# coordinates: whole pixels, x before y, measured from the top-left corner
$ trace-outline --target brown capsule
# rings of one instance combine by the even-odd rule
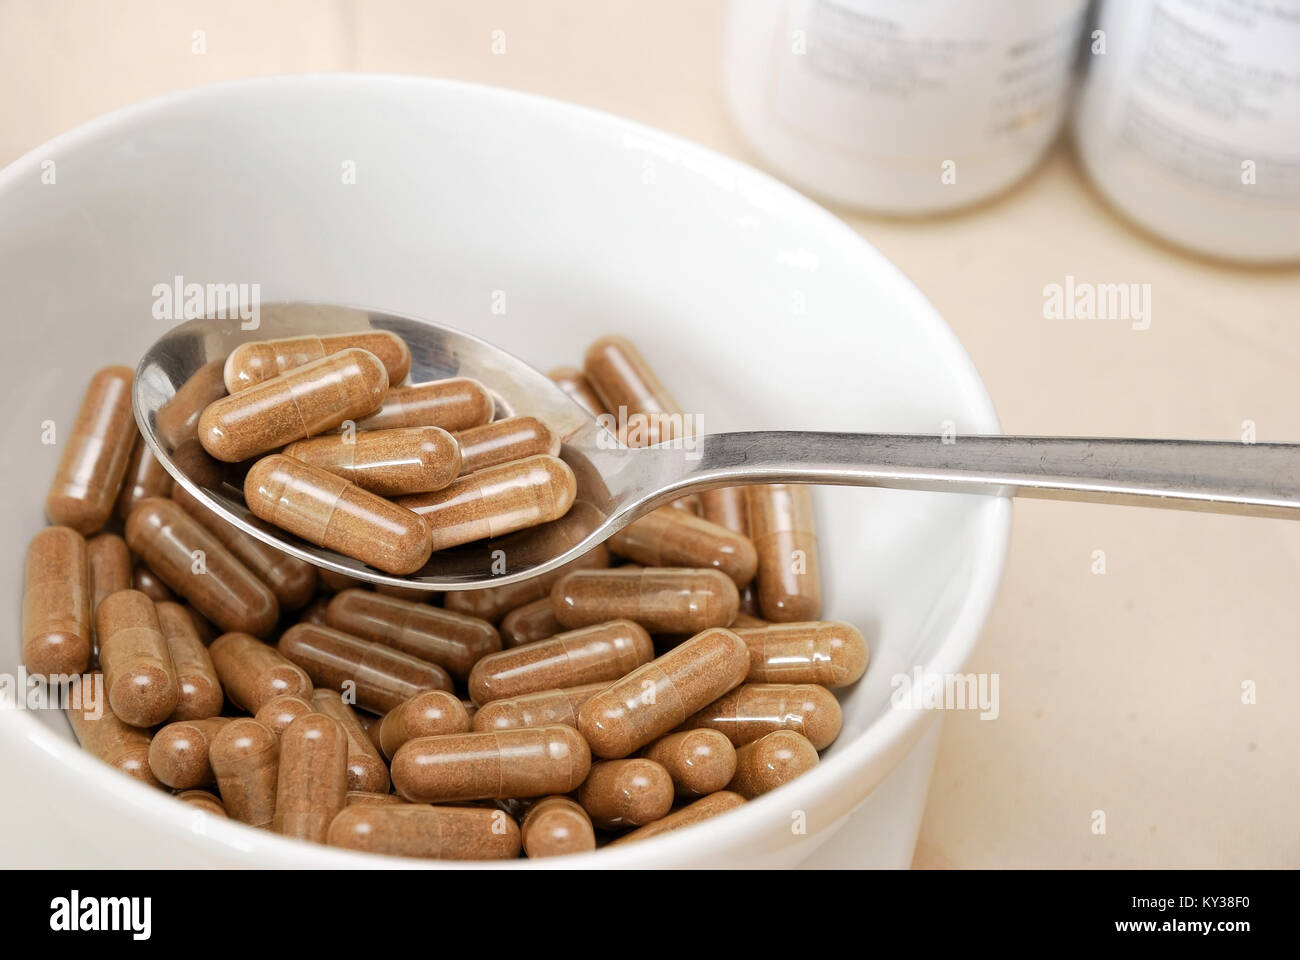
[[[690,516],[698,517],[701,515],[700,502],[698,495],[694,494],[689,494],[671,501],[665,509],[672,509]]]
[[[230,722],[230,718],[212,717],[207,719],[171,722],[160,728],[153,737],[148,754],[149,765],[155,777],[162,783],[174,789],[183,789],[216,784],[210,761],[211,744],[216,735]]]
[[[519,416],[496,421],[458,432],[455,438],[460,450],[462,474],[467,474],[491,467],[541,454],[559,456],[560,440],[541,420],[530,416]]]
[[[516,697],[544,690],[572,687],[595,682],[612,682],[653,659],[654,651],[649,633],[631,620],[616,620],[560,634],[546,640],[490,655],[479,661],[470,673],[468,687],[471,699],[480,706],[491,701]]]
[[[428,737],[409,741],[398,749],[392,760],[391,774],[395,790],[409,801],[432,803],[499,798],[525,798],[573,791],[586,779],[592,761],[587,744],[573,727],[556,726]]]
[[[46,513],[54,524],[69,527],[84,535],[99,531],[109,520],[120,491],[138,432],[132,411],[131,390],[134,372],[125,366],[110,366],[100,370],[92,377],[68,437],[46,499]]]
[[[346,806],[348,738],[338,721],[321,712],[297,718],[280,737],[280,753],[273,827],[275,832],[292,838],[323,843],[333,818]]]
[[[549,604],[551,590],[555,582],[574,570],[606,568],[609,564],[609,551],[603,543],[588,553],[549,573],[501,586],[447,593],[443,603],[446,609],[481,618],[495,624],[508,612],[531,602],[544,599]]]
[[[814,767],[819,759],[817,751],[805,737],[791,730],[777,730],[737,749],[736,773],[727,788],[748,799],[752,799],[787,783]]]
[[[512,859],[519,855],[521,844],[520,831],[515,821],[502,811],[478,807],[436,807],[423,804],[355,804],[341,812],[331,824],[327,839],[329,845],[377,854],[450,860],[479,860]]]
[[[140,501],[153,497],[167,497],[174,487],[172,477],[155,457],[142,436],[137,436],[115,507],[116,514],[123,522]]]
[[[133,589],[132,564],[129,549],[122,537],[111,533],[101,533],[86,541],[86,547],[91,597],[91,614],[106,596],[120,590]]]
[[[704,519],[724,527],[742,536],[749,537],[747,492],[745,487],[719,487],[699,493],[700,514]]]
[[[615,839],[609,846],[644,840],[679,829],[691,826],[739,807],[746,802],[744,798],[734,792],[723,790],[704,797],[674,812],[663,818]]]
[[[174,489],[171,497],[186,513],[224,545],[237,560],[273,592],[282,611],[298,610],[308,603],[315,594],[317,585],[317,568],[308,562],[286,554],[267,543],[245,533],[205,506],[183,487],[178,485]]]
[[[575,367],[563,366],[551,370],[547,376],[556,382],[564,392],[594,417],[598,417],[608,412],[584,374]]]
[[[172,452],[174,461],[180,449],[190,441],[196,440],[199,420],[202,413],[211,403],[225,396],[227,392],[223,380],[224,358],[206,363],[180,386],[172,397],[160,407],[156,415],[155,428],[164,445]],[[193,477],[193,472],[186,468],[185,475]]]
[[[379,746],[384,755],[391,759],[402,745],[413,739],[469,732],[470,720],[464,705],[451,693],[441,690],[432,690],[419,693],[387,712],[377,725]]]
[[[278,736],[295,720],[302,716],[316,711],[315,705],[298,695],[284,694],[270,698],[255,712],[254,719],[268,727]]]
[[[740,592],[740,604],[738,615],[745,614],[754,618],[758,618],[760,613],[759,609],[757,592],[753,583],[744,587]],[[763,620],[762,623],[769,623],[770,621]]]
[[[674,782],[677,797],[699,797],[724,789],[736,774],[736,750],[726,736],[713,729],[697,729],[668,734],[653,743],[643,751],[643,756],[658,763],[666,769]]]
[[[182,596],[201,614],[227,632],[243,632],[265,637],[275,626],[279,616],[279,605],[274,594],[218,540],[172,500],[155,498],[140,503],[132,512],[126,525],[126,539],[129,546],[167,586]]]
[[[246,633],[231,632],[215,639],[208,650],[227,696],[236,706],[249,713],[258,713],[270,701],[278,696],[292,695],[310,703],[313,685],[306,671],[283,656],[273,647]]]
[[[109,702],[115,714],[126,723],[142,727],[153,726],[166,720],[177,707],[180,690],[175,666],[153,602],[138,590],[124,590],[106,597],[96,612],[96,632],[100,640],[100,654]]]
[[[230,817],[256,827],[271,828],[275,816],[279,763],[279,737],[262,724],[251,718],[238,718],[230,721],[214,736],[209,749],[209,759],[225,809]]]
[[[387,596],[424,604],[436,605],[441,601],[442,593],[418,587],[402,587],[384,583],[373,585],[374,592]]]
[[[357,706],[375,713],[386,713],[422,690],[451,690],[453,685],[450,677],[442,668],[381,645],[357,638],[332,628],[308,624],[297,624],[282,634],[278,647],[281,654],[304,669],[316,684],[335,690],[354,689]]]
[[[419,515],[428,523],[433,539],[433,548],[439,550],[485,538],[498,537],[559,518],[567,512],[576,495],[576,479],[568,465],[554,456],[540,455],[486,469],[461,478],[441,491],[401,498],[398,503]]]
[[[387,373],[378,359],[367,351],[351,348],[327,356],[213,402],[203,412],[198,423],[198,437],[204,449],[217,460],[229,463],[244,461],[297,440],[332,431],[345,421],[363,418],[378,410],[388,389]]]
[[[552,588],[551,598],[556,618],[562,626],[573,628],[620,618],[632,619],[652,633],[693,633],[731,623],[737,613],[739,598],[734,581],[716,570],[676,568],[625,568],[605,570],[583,570],[568,574]]]
[[[482,384],[467,378],[452,378],[390,389],[379,411],[356,424],[357,431],[369,431],[411,427],[436,426],[453,433],[490,422],[494,414],[494,400]]]
[[[298,622],[311,623],[318,625],[327,625],[327,612],[329,601],[328,597],[321,596],[304,608],[298,615]]]
[[[653,567],[678,567],[715,569],[728,576],[740,587],[753,580],[757,564],[757,558],[753,545],[748,538],[680,509],[664,507],[650,513],[616,533],[609,541],[611,551],[644,566]]]
[[[244,495],[249,508],[255,515],[312,543],[357,559],[385,572],[397,575],[411,574],[425,565],[433,548],[430,530],[424,520],[410,511],[323,470],[282,455],[272,455],[256,462],[245,478]]]
[[[607,680],[564,689],[546,690],[507,699],[492,700],[474,713],[471,727],[478,732],[562,724],[576,728],[579,707],[597,693],[609,687]]]
[[[622,829],[641,826],[664,817],[671,809],[674,797],[674,784],[667,770],[659,764],[647,759],[637,758],[604,761],[593,764],[586,780],[579,790],[578,801],[587,812],[595,825],[605,829]]]
[[[391,787],[386,763],[370,740],[352,708],[344,702],[338,692],[319,688],[313,692],[313,703],[316,710],[336,720],[347,736],[347,790],[386,793]]]
[[[551,796],[540,800],[529,807],[520,824],[523,850],[528,858],[533,859],[586,852],[596,849],[593,825],[586,811],[577,803],[565,796]]]
[[[92,652],[92,598],[88,583],[87,544],[81,534],[68,527],[52,527],[39,531],[28,545],[25,564],[25,583],[22,610],[22,655],[28,671],[42,675],[75,675],[87,670]]]
[[[606,410],[618,420],[620,440],[629,446],[647,446],[682,436],[684,432],[681,410],[637,349],[629,340],[620,336],[606,336],[592,344],[584,357],[584,373]]]
[[[65,711],[75,736],[84,750],[118,770],[150,786],[161,786],[153,775],[149,763],[150,736],[147,731],[128,725],[114,714],[105,694],[102,674],[97,672],[90,675],[81,675],[74,679]]]
[[[376,792],[358,791],[349,790],[346,796],[345,806],[375,804],[406,804],[397,794]]]
[[[168,719],[172,721],[203,719],[216,716],[221,712],[225,697],[208,650],[201,640],[189,612],[179,604],[164,602],[155,605],[155,610],[173,662],[179,690],[177,705]]]
[[[145,564],[138,561],[132,568],[131,588],[143,593],[156,603],[161,602],[175,602],[177,598],[175,593]]]
[[[761,616],[774,622],[812,621],[820,618],[822,602],[816,529],[810,488],[804,485],[774,484],[747,487],[751,538],[758,556],[757,591]]]
[[[374,355],[386,368],[388,383],[396,385],[406,378],[411,365],[411,356],[405,340],[390,332],[373,330],[322,336],[311,335],[244,343],[237,346],[225,360],[223,371],[224,387],[232,395],[257,384],[333,354],[352,348],[362,349]]]
[[[181,800],[193,806],[198,810],[206,814],[223,818],[227,818],[227,814],[223,805],[217,796],[208,791],[199,789],[193,789],[180,792],[176,794],[177,799]]]
[[[412,427],[325,436],[292,443],[283,450],[284,454],[343,478],[370,492],[387,497],[423,493],[442,489],[456,479],[462,469],[462,454],[451,434],[437,427]]]
[[[327,625],[346,633],[393,648],[407,654],[443,667],[455,678],[463,681],[478,660],[501,649],[500,635],[491,624],[483,620],[421,603],[357,589],[350,589],[337,594],[329,603],[326,614]]]
[[[809,684],[760,684],[746,683],[700,710],[685,723],[686,728],[712,728],[724,733],[737,748],[753,742],[773,731],[783,729],[792,730],[805,736],[818,751],[825,749],[838,736],[842,723],[842,713],[838,701],[825,687]]]
[[[866,670],[869,652],[861,633],[850,624],[838,621],[814,621],[765,625],[747,630],[733,624],[733,628],[749,647],[751,659],[747,683],[809,683],[831,688],[844,687],[857,681]]]
[[[754,629],[764,628],[772,625],[769,622],[746,612],[742,607],[730,625],[730,628],[735,632]]]
[[[213,624],[192,608],[186,607],[186,611],[193,623],[198,636],[205,647],[209,646],[219,633]]]
[[[319,572],[319,581],[327,590],[337,592],[352,588],[367,588],[368,584],[363,580],[320,567]]]
[[[683,723],[687,718],[741,683],[748,668],[748,651],[741,639],[726,629],[709,629],[629,674],[589,700],[579,709],[578,728],[595,754],[605,759],[624,757]]]
[[[500,635],[503,648],[511,648],[546,639],[564,630],[555,618],[549,595],[514,609],[503,618],[500,625]]]

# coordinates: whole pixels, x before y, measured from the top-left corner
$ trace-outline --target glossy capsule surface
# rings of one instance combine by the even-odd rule
[[[607,680],[569,688],[540,691],[511,698],[494,700],[485,704],[475,712],[471,728],[477,732],[561,724],[577,728],[578,709],[594,695],[608,687]]]
[[[378,736],[380,748],[385,756],[391,759],[402,745],[414,739],[468,732],[470,728],[470,719],[466,708],[454,694],[443,690],[430,690],[418,693],[385,714],[378,724]]]
[[[337,720],[322,713],[314,713],[295,719],[280,736],[278,775],[273,830],[285,836],[324,844],[331,821],[346,806],[347,782],[347,735]]]
[[[454,432],[489,423],[494,415],[494,402],[491,395],[482,384],[468,378],[451,378],[403,387],[391,387],[379,411],[355,424],[358,431],[371,431],[407,427],[433,426]]]
[[[747,538],[749,534],[747,493],[745,487],[722,487],[703,491],[698,494],[701,516],[706,520],[724,527]]]
[[[317,711],[330,717],[337,721],[347,737],[347,756],[346,767],[348,791],[388,793],[390,784],[387,765],[363,728],[351,706],[343,702],[341,695],[336,690],[318,689],[313,692],[313,705]]]
[[[620,679],[584,703],[579,709],[578,728],[596,755],[605,758],[622,758],[680,725],[694,713],[743,682],[749,663],[748,651],[741,639],[726,629],[708,629]]]
[[[224,818],[228,816],[219,798],[209,791],[200,789],[183,790],[175,795],[177,799],[187,803],[205,814]]]
[[[418,738],[403,745],[392,758],[391,775],[396,791],[410,801],[432,803],[481,799],[522,798],[567,793],[577,788],[586,778],[592,762],[587,744],[574,728],[558,726]]]
[[[288,695],[310,702],[313,685],[307,672],[281,655],[275,648],[246,633],[231,632],[216,638],[208,649],[226,694],[234,704],[249,713],[258,713],[271,699]]]
[[[643,752],[643,756],[658,763],[667,770],[674,783],[677,797],[699,797],[724,789],[731,782],[736,770],[736,750],[727,737],[718,731],[709,729],[697,729],[668,734],[649,745]]]
[[[77,740],[85,751],[120,771],[151,786],[160,786],[149,765],[150,734],[147,730],[128,725],[115,715],[105,696],[95,689],[97,684],[102,684],[102,674],[82,674],[71,685],[72,696],[68,700],[65,712]]]
[[[142,437],[137,436],[115,507],[115,513],[120,520],[125,521],[131,511],[140,501],[153,497],[167,497],[173,488],[173,478],[154,456]]]
[[[554,585],[551,596],[555,617],[560,624],[570,629],[620,618],[633,620],[652,633],[692,633],[730,623],[738,610],[739,596],[734,581],[716,570],[675,568],[637,569],[582,570],[570,573]]]
[[[177,596],[148,565],[142,562],[138,562],[133,565],[130,588],[134,589],[143,593],[156,603],[163,602],[176,602]]]
[[[336,816],[328,832],[327,841],[330,845],[376,854],[450,860],[482,860],[511,859],[518,856],[522,844],[518,824],[503,811],[477,807],[430,806],[426,804],[377,803],[351,805]]]
[[[549,796],[538,801],[528,809],[520,823],[522,843],[526,856],[532,859],[580,853],[594,850],[596,845],[592,820],[582,806],[565,796]]]
[[[279,737],[252,718],[238,718],[232,720],[213,736],[209,750],[209,759],[226,812],[232,818],[256,827],[271,828],[275,814],[279,765]]]
[[[749,628],[733,625],[733,629],[749,647],[751,660],[747,683],[810,683],[832,688],[847,686],[860,678],[866,670],[869,652],[861,633],[850,624],[838,621],[813,621],[765,625]]]
[[[155,611],[173,663],[178,687],[177,705],[168,719],[172,721],[203,719],[218,716],[224,705],[225,697],[208,649],[201,641],[193,619],[185,608],[173,602],[155,603]]]
[[[249,471],[244,482],[245,499],[250,510],[260,518],[310,542],[361,561],[383,571],[397,575],[411,574],[425,565],[433,548],[430,531],[422,518],[401,507],[328,472],[282,455],[273,455],[258,461]]]
[[[182,448],[191,443],[197,445],[198,422],[202,413],[209,405],[227,394],[223,379],[224,360],[219,359],[208,362],[187,379],[158,410],[155,421],[155,428],[166,449],[171,450],[174,460]],[[185,474],[193,477],[193,472],[187,469]]]
[[[360,639],[331,628],[310,624],[297,624],[286,631],[280,638],[278,649],[283,656],[303,668],[315,684],[336,690],[354,690],[357,706],[375,713],[384,714],[421,691],[430,689],[451,690],[453,685],[450,676],[442,668],[385,646]]]
[[[546,639],[564,631],[555,617],[549,595],[516,608],[506,615],[501,621],[499,631],[503,648],[510,648]]]
[[[673,781],[665,768],[650,759],[635,758],[602,761],[593,764],[590,773],[578,791],[578,801],[587,812],[595,825],[604,829],[624,829],[641,826],[664,817],[671,809],[675,793]]]
[[[471,699],[480,706],[489,702],[550,689],[573,687],[600,681],[611,683],[654,658],[654,646],[646,630],[630,620],[616,620],[559,634],[546,640],[490,655],[479,661],[470,673],[468,687]]]
[[[455,436],[461,457],[461,472],[467,474],[489,467],[541,454],[558,456],[560,449],[559,439],[538,417],[520,416],[499,420],[458,432]]]
[[[278,736],[295,720],[299,717],[316,711],[314,704],[297,695],[283,694],[271,698],[255,711],[254,719],[268,727]]]
[[[332,354],[351,348],[362,349],[374,355],[385,367],[389,384],[396,385],[406,378],[411,365],[411,356],[405,341],[388,331],[360,331],[356,332],[321,336],[312,335],[242,343],[236,347],[225,360],[223,367],[223,380],[226,390],[232,394]]]
[[[654,567],[704,568],[717,570],[732,579],[740,588],[753,579],[757,566],[757,556],[753,545],[748,538],[710,521],[671,506],[661,508],[635,521],[611,537],[609,543],[613,552],[644,566]]]
[[[561,366],[551,370],[548,375],[565,393],[595,418],[608,412],[583,372],[575,367],[569,366]]]
[[[300,460],[347,480],[366,490],[384,497],[392,497],[440,490],[455,480],[462,470],[462,452],[450,433],[438,427],[411,427],[324,436],[292,443],[283,450],[284,455]]]
[[[293,442],[333,430],[348,420],[356,421],[377,412],[388,390],[388,374],[380,361],[368,351],[351,348],[316,360],[211,403],[203,412],[198,422],[198,437],[204,449],[217,460],[232,463],[242,461]]]
[[[316,566],[284,553],[267,543],[245,533],[219,516],[201,503],[183,487],[178,485],[172,490],[171,498],[193,519],[216,538],[252,573],[273,592],[282,611],[299,610],[315,596],[318,579]]]
[[[230,718],[212,717],[200,720],[174,721],[160,728],[153,736],[148,755],[150,769],[160,782],[174,789],[185,789],[216,784],[210,761],[211,744],[216,735],[230,722]]]
[[[64,441],[64,447],[46,499],[46,513],[53,524],[69,527],[84,535],[96,532],[108,522],[118,497],[138,434],[132,410],[131,392],[133,373],[128,367],[113,366],[100,369],[91,379],[76,417]]]
[[[109,595],[96,610],[96,632],[100,640],[100,655],[109,703],[117,716],[128,724],[143,727],[159,724],[170,716],[178,704],[180,690],[175,667],[153,603],[147,596],[132,589]]]
[[[618,419],[620,440],[630,446],[646,446],[673,439],[682,433],[681,409],[635,346],[627,338],[620,336],[605,336],[593,343],[585,354],[583,372],[606,410]]]
[[[110,533],[101,533],[87,540],[86,546],[91,604],[91,613],[106,596],[117,591],[132,588],[132,563],[129,550],[123,537]]]
[[[842,713],[838,701],[825,687],[809,684],[758,684],[746,683],[706,706],[687,721],[686,726],[691,728],[706,727],[721,731],[739,748],[776,730],[785,729],[799,733],[806,737],[818,751],[825,749],[838,736],[842,723]]]
[[[461,478],[442,490],[398,499],[399,504],[421,516],[428,524],[433,540],[433,549],[441,549],[487,538],[498,537],[562,517],[573,503],[576,493],[576,480],[570,467],[556,457],[540,455],[482,470]]]
[[[40,675],[71,675],[83,673],[89,664],[92,650],[92,599],[88,583],[87,544],[81,534],[68,527],[50,527],[38,532],[29,543],[26,554],[24,592],[22,606],[21,645],[23,660],[28,670]]]
[[[722,790],[702,798],[647,825],[632,831],[612,841],[610,846],[644,840],[669,832],[691,826],[737,808],[745,803],[745,799],[735,792]]]
[[[216,538],[170,499],[153,498],[138,504],[128,519],[125,532],[128,545],[167,586],[182,596],[201,614],[225,631],[237,631],[265,637],[274,628],[279,616],[279,604],[271,590],[255,576]]]
[[[735,776],[727,788],[750,800],[787,783],[816,766],[819,760],[817,751],[808,739],[791,730],[777,730],[737,749],[737,763]]]
[[[806,485],[774,484],[747,487],[750,534],[758,557],[757,594],[761,616],[772,622],[812,621],[820,618],[822,601],[816,528],[810,489]]]
[[[358,589],[347,589],[331,599],[326,611],[326,623],[339,630],[384,645],[445,668],[454,677],[463,681],[476,663],[486,656],[500,650],[501,640],[496,628],[484,620],[421,603]]]

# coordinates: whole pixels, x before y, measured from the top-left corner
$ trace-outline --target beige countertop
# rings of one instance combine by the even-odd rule
[[[1300,710],[1294,690],[1300,667],[1300,628],[1291,605],[1300,575],[1300,526],[1273,521],[1022,500],[1018,502],[1007,577],[970,670],[1000,675],[1001,714],[993,723],[967,712],[948,716],[915,862],[922,867],[1051,866],[1299,866]],[[978,364],[1008,432],[1240,439],[1243,420],[1255,421],[1259,441],[1300,439],[1300,269],[1245,270],[1183,256],[1129,228],[1083,180],[1067,145],[1060,145],[1034,174],[1006,196],[959,216],[911,222],[844,214],[853,226],[903,269],[944,314]],[[0,80],[5,91],[0,166],[83,120],[161,92],[246,76],[338,69],[440,75],[535,91],[626,115],[747,160],[754,159],[729,122],[719,87],[720,1],[672,0],[641,4],[564,0],[437,2],[409,0],[128,0],[12,0],[0,5]],[[1126,322],[1044,320],[1042,288],[1066,278],[1151,284],[1151,329],[1133,331]],[[506,55],[490,51],[493,30],[506,30]],[[1095,810],[1106,812],[1106,835],[1091,831]],[[1241,703],[1245,681],[1254,681],[1257,703]],[[195,30],[204,30],[205,54],[191,53]],[[1097,550],[1105,551],[1106,574],[1092,572]]]

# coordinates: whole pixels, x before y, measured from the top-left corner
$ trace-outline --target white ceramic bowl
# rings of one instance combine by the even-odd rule
[[[8,407],[0,426],[8,459],[0,576],[13,598],[10,639],[0,652],[0,671],[16,674],[24,544],[43,525],[42,502],[60,450],[39,441],[46,419],[67,431],[90,373],[107,362],[132,364],[169,322],[153,319],[154,286],[182,275],[188,283],[260,283],[262,301],[308,299],[368,305],[445,321],[497,342],[541,368],[578,361],[587,342],[610,330],[631,335],[686,409],[704,413],[706,430],[780,428],[938,432],[950,420],[959,432],[997,432],[995,412],[970,360],[935,311],[903,275],[836,218],[767,176],[719,155],[630,122],[550,100],[458,83],[396,77],[317,76],[243,82],[170,95],[96,120],[39,148],[0,173],[0,289],[4,290],[6,347],[0,353]],[[867,678],[843,694],[844,729],[819,766],[792,784],[697,828],[564,861],[569,866],[778,866],[803,861],[876,790],[860,852],[840,851],[840,861],[870,866],[906,866],[923,805],[934,749],[933,715],[890,706],[891,676],[913,669],[958,672],[971,650],[996,590],[1008,537],[1010,506],[1006,500],[828,487],[817,492],[828,616],[858,623],[873,649]],[[238,824],[195,817],[189,807],[116,773],[78,749],[61,713],[17,709],[0,713],[0,857],[5,864],[417,865],[285,840]]]

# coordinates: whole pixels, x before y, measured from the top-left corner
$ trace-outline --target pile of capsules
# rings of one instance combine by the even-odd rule
[[[70,680],[67,717],[82,747],[110,765],[203,811],[299,839],[389,855],[470,860],[555,856],[635,841],[700,822],[783,785],[812,767],[841,730],[841,710],[832,690],[857,682],[867,668],[868,649],[858,629],[821,616],[816,532],[808,488],[792,484],[715,489],[658,509],[556,572],[498,587],[436,595],[362,584],[289,556],[227,523],[170,480],[134,428],[130,369],[110,366],[92,378],[45,504],[51,522],[27,547],[22,654],[31,673]],[[573,503],[574,484],[545,425],[527,416],[495,421],[486,389],[463,379],[387,389],[406,376],[410,353],[388,333],[244,344],[224,364],[223,386],[172,419],[160,411],[159,432],[200,442],[209,455],[230,463],[283,447],[248,469],[245,495],[293,483],[323,500],[342,497],[403,519],[412,542],[361,542],[359,530],[313,525],[311,503],[290,517],[276,515],[274,492],[253,513],[317,543],[368,561],[392,548],[415,570],[436,546],[502,533],[489,518],[448,519],[466,484],[530,490],[537,523],[563,515]],[[637,442],[658,442],[681,422],[680,411],[632,343],[610,336],[590,347],[582,370],[561,368],[550,375],[594,415],[622,409],[641,422]],[[321,367],[348,401],[314,422],[282,423],[274,399],[294,376]],[[352,445],[331,434],[341,412],[361,419]]]

